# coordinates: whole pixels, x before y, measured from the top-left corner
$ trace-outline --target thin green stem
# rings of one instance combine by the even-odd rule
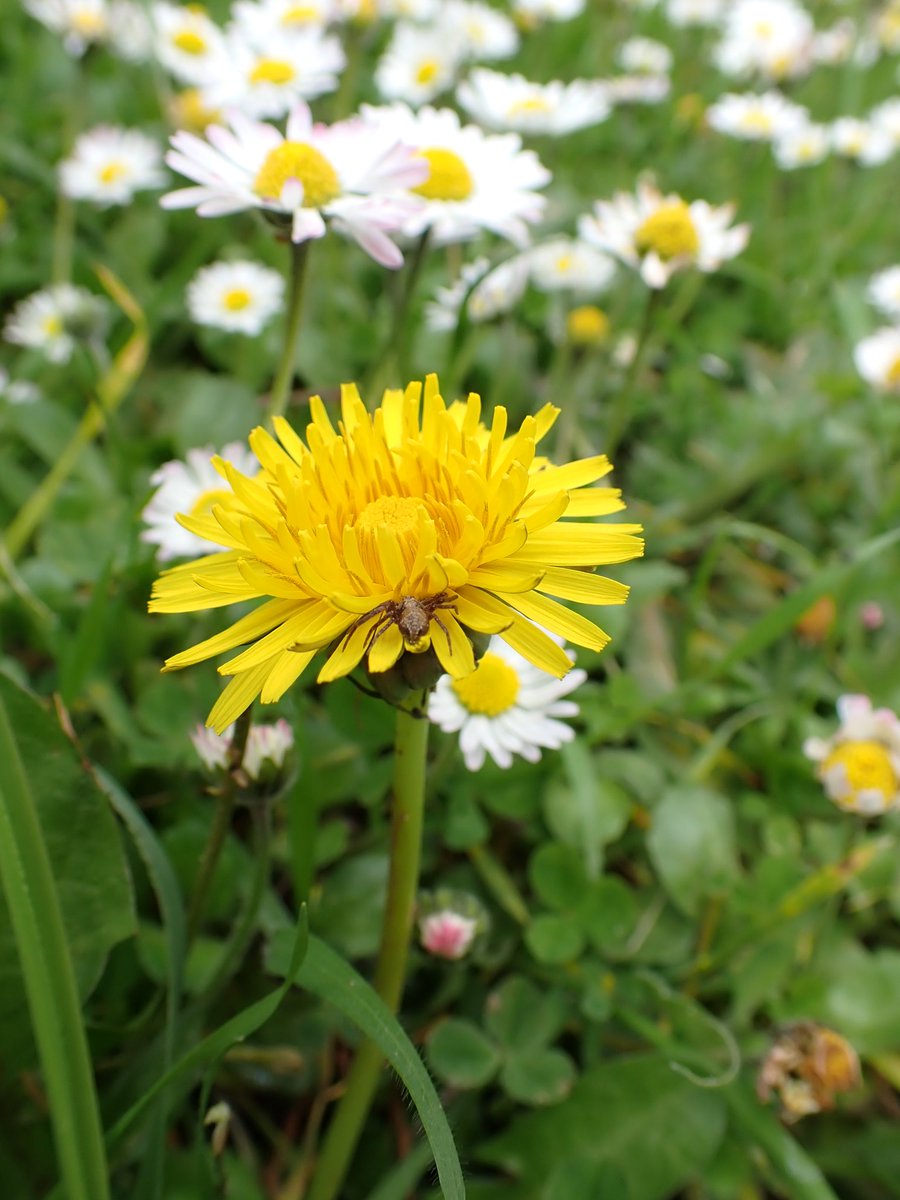
[[[252,709],[248,708],[237,720],[229,751],[229,774],[218,800],[218,805],[208,840],[199,864],[187,915],[187,936],[188,946],[192,943],[199,929],[208,892],[230,827],[237,796],[238,773],[242,765],[252,721]]]
[[[402,995],[419,873],[424,802],[428,723],[399,708],[397,715],[391,836],[392,842],[386,907],[374,987],[391,1010],[396,1012]],[[358,1048],[342,1099],[327,1134],[308,1195],[308,1200],[333,1200],[339,1194],[376,1091],[383,1058],[375,1043],[366,1040]]]
[[[407,365],[406,348],[408,344],[410,312],[428,249],[430,231],[426,230],[419,238],[410,252],[392,317],[390,332],[384,349],[371,374],[366,390],[376,396],[384,386],[404,384]]]
[[[649,343],[653,325],[653,319],[661,293],[658,289],[648,289],[635,351],[621,387],[611,402],[610,418],[605,438],[604,452],[612,459],[631,421],[632,415],[632,405],[637,377]]]
[[[294,376],[299,335],[303,311],[303,303],[310,247],[309,241],[291,244],[291,260],[288,307],[283,348],[269,400],[268,415],[270,420],[285,413],[290,395]]]

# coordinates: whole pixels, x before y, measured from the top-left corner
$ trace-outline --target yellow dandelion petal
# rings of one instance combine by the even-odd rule
[[[317,678],[323,683],[352,672],[363,660],[375,675],[391,669],[403,654],[432,649],[443,669],[459,680],[476,669],[471,634],[497,634],[540,669],[561,678],[571,667],[570,659],[543,629],[599,651],[609,639],[591,620],[560,603],[623,604],[629,589],[590,571],[598,565],[629,561],[643,552],[640,525],[593,522],[623,507],[619,489],[593,486],[612,468],[603,454],[557,466],[535,451],[560,411],[549,404],[511,429],[506,409],[497,408],[483,424],[481,401],[474,393],[447,406],[434,375],[424,381],[386,392],[379,407],[369,414],[354,384],[342,386],[338,419],[314,396],[304,437],[279,417],[273,434],[257,428],[249,440],[262,469],[250,478],[217,458],[224,486],[208,510],[180,517],[183,525],[226,550],[164,572],[154,586],[150,606],[153,612],[190,612],[260,599],[260,606],[222,632],[166,660],[167,671],[240,650],[218,668],[232,677],[210,714],[210,724],[221,731],[258,697],[265,704],[278,700],[320,652],[326,653]]]

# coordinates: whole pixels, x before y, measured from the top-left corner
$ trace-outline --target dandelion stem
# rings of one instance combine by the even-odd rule
[[[301,322],[310,242],[291,243],[291,264],[288,309],[282,354],[270,395],[268,413],[270,421],[277,416],[283,416],[286,409],[294,376],[298,341]]]
[[[187,913],[187,939],[190,946],[198,932],[207,896],[230,825],[236,801],[237,787],[237,774],[243,761],[252,721],[252,709],[248,708],[237,720],[229,751],[229,774],[220,796],[211,831],[199,865]]]
[[[397,714],[391,834],[391,855],[386,906],[374,988],[393,1012],[397,1010],[402,995],[419,873],[424,800],[428,723],[401,709]],[[366,1040],[360,1045],[347,1080],[345,1092],[327,1134],[306,1200],[333,1200],[339,1194],[374,1097],[383,1060],[377,1045]]]

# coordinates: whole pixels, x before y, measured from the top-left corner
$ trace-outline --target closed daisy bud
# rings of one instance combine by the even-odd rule
[[[608,340],[610,332],[610,320],[604,311],[594,305],[582,305],[570,310],[566,319],[566,328],[568,339],[573,345],[585,347],[602,345]]]
[[[294,744],[293,733],[289,724],[283,718],[272,724],[251,724],[241,765],[244,772],[249,779],[257,783],[271,783],[281,774],[286,758]],[[193,745],[205,768],[214,773],[227,770],[230,764],[230,756],[234,727],[230,727],[219,734],[199,724],[189,735]]]
[[[422,892],[418,900],[418,922],[420,942],[424,949],[434,956],[452,960],[459,960],[467,954],[476,938],[487,929],[488,923],[487,913],[479,900],[470,893],[440,889],[434,893]]]
[[[833,1109],[837,1095],[858,1087],[862,1079],[858,1056],[850,1043],[835,1031],[811,1021],[802,1021],[791,1025],[777,1037],[762,1064],[757,1079],[757,1095],[765,1103],[774,1095],[779,1101],[782,1119],[787,1123],[793,1123],[805,1116]]]
[[[830,738],[810,738],[803,745],[804,754],[816,764],[816,773],[824,785],[828,797],[840,808],[866,816],[879,815],[900,805],[900,720],[889,708],[874,709],[869,698],[862,695],[844,695],[838,700],[837,709],[841,725]]]

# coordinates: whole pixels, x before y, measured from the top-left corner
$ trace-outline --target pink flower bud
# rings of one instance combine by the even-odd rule
[[[460,959],[467,953],[477,932],[477,920],[463,916],[451,910],[442,910],[423,917],[420,921],[420,937],[423,947],[430,953],[436,956],[453,960]]]
[[[868,630],[873,631],[881,628],[884,623],[884,612],[880,604],[874,601],[870,601],[863,604],[860,609],[860,619],[864,627]]]

